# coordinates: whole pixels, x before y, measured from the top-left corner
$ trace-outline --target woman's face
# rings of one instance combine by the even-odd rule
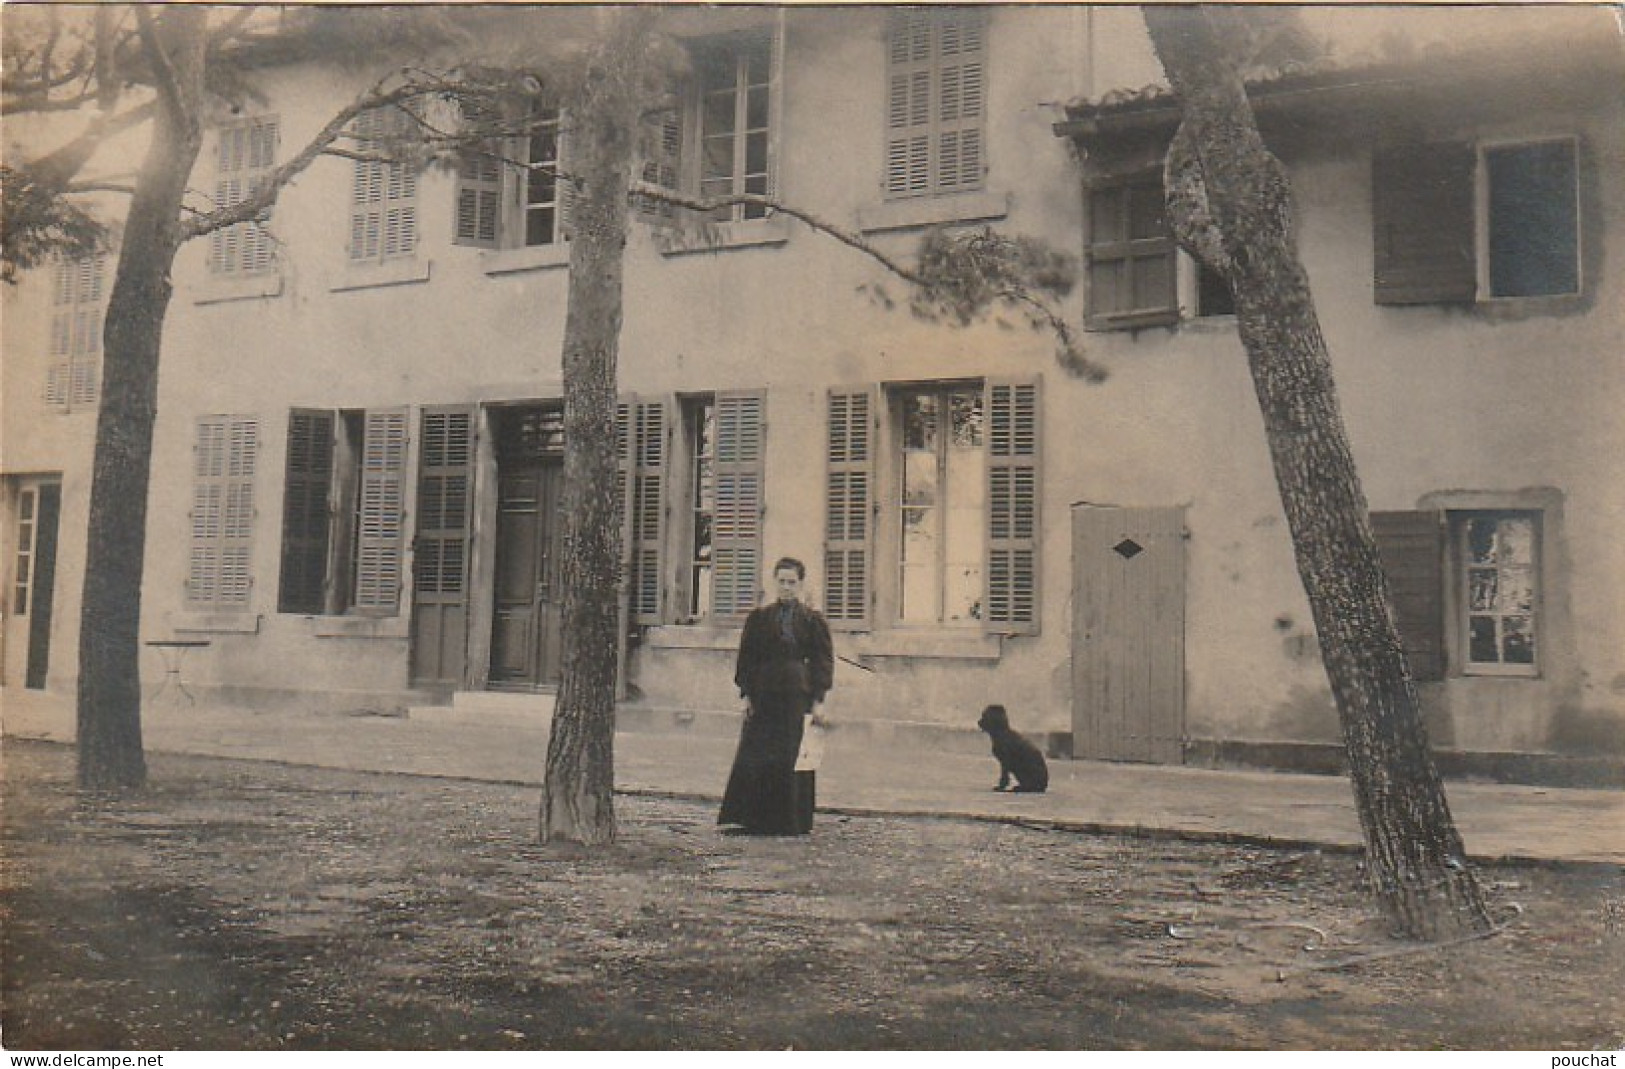
[[[790,568],[781,568],[774,572],[774,579],[777,598],[780,602],[798,601],[802,585],[802,581],[795,570]]]

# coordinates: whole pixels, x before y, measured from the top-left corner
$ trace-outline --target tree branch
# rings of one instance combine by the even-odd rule
[[[915,270],[876,248],[861,236],[821,219],[802,209],[783,204],[769,197],[752,194],[740,194],[708,199],[694,198],[666,188],[640,181],[633,181],[629,192],[634,199],[655,202],[707,214],[724,208],[743,205],[759,207],[797,219],[806,225],[871,258],[891,273],[915,285],[925,287],[929,285],[929,280]]]

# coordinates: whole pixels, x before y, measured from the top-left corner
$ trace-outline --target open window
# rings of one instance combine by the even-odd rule
[[[296,410],[290,413],[283,516],[283,533],[278,612],[317,615],[365,614],[393,615],[398,609],[402,576],[403,486],[406,445],[406,411]]]

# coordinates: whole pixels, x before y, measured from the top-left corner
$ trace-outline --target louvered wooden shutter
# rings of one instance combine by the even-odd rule
[[[417,683],[460,683],[467,666],[469,547],[472,535],[476,413],[472,406],[449,406],[424,409],[421,420],[415,548],[413,558],[412,679]]]
[[[872,388],[830,390],[827,403],[827,437],[826,514],[823,611],[831,627],[856,631],[869,626],[872,588],[874,497],[873,477],[878,413],[878,400]]]
[[[1471,143],[1436,143],[1393,147],[1374,154],[1372,169],[1374,296],[1377,304],[1409,304],[1471,302],[1476,298],[1477,274],[1474,213],[1476,153]]]
[[[257,449],[257,422],[242,417],[216,416],[199,420],[194,456],[194,491],[191,518],[191,554],[187,586],[188,601],[198,606],[219,609],[246,609],[251,589],[250,556],[253,516],[253,481]]]
[[[888,27],[888,81],[885,191],[896,198],[975,189],[981,186],[985,164],[986,14],[978,9],[931,10],[918,8],[893,12]]]
[[[358,611],[388,615],[397,611],[402,580],[402,549],[404,525],[404,466],[407,442],[407,413],[404,409],[369,411],[365,414],[360,487],[357,505],[356,574],[353,604]]]
[[[1176,243],[1166,217],[1164,190],[1160,173],[1147,173],[1104,181],[1089,190],[1090,231],[1088,253],[1088,312],[1092,325],[1104,329],[1134,328],[1175,323],[1178,319]]]
[[[633,622],[640,624],[662,623],[664,600],[665,490],[670,427],[670,408],[664,400],[634,401],[630,408],[631,509],[628,520],[630,567],[630,611]]]
[[[681,91],[673,107],[662,113],[658,134],[642,167],[642,180],[650,185],[675,192],[681,190],[682,135],[686,96]],[[675,208],[668,204],[642,197],[638,203],[639,211],[657,222],[675,216]]]
[[[498,244],[501,197],[501,164],[491,151],[483,149],[466,150],[459,159],[454,242],[458,244],[491,248]]]
[[[761,391],[727,391],[716,394],[715,507],[713,522],[712,620],[719,623],[739,623],[759,604],[761,597],[763,482],[765,451],[765,394]]]
[[[1001,633],[1036,633],[1039,623],[1039,459],[1040,443],[1038,382],[990,382],[986,385],[988,497],[988,549],[985,629]]]
[[[214,200],[217,208],[231,207],[253,195],[274,166],[280,126],[275,118],[262,118],[224,128],[220,131],[217,158],[217,177]],[[210,269],[217,274],[249,274],[265,271],[274,264],[274,245],[269,234],[259,222],[251,221],[216,230],[210,236]]]
[[[635,395],[622,395],[616,403],[616,495],[621,503],[621,540],[622,584],[625,591],[630,592],[632,586],[631,567],[632,563],[633,509],[632,487],[633,445],[632,413],[636,400]]]
[[[1444,528],[1442,515],[1435,511],[1372,512],[1370,517],[1404,649],[1415,681],[1430,681],[1444,678],[1445,659],[1443,641],[1444,613]]]
[[[570,164],[569,114],[561,111],[557,134],[557,165],[559,172],[556,180],[558,213],[556,241],[568,241],[573,233],[573,221],[576,196],[574,183],[565,176]]]
[[[55,297],[50,334],[45,399],[48,405],[70,409],[94,405],[99,392],[100,362],[103,322],[103,297],[106,256],[98,254],[73,261],[58,261],[54,270]]]
[[[416,174],[407,166],[395,163],[357,159],[353,176],[350,256],[351,260],[370,261],[410,255],[416,250]],[[359,115],[353,125],[353,132],[362,151],[388,150],[388,139],[403,134],[411,119],[397,107],[372,109]]]
[[[326,585],[331,526],[329,495],[333,472],[335,417],[331,411],[292,410],[289,420],[282,531],[282,548],[278,602],[278,612],[316,614],[327,611]]]
[[[935,190],[943,192],[963,191],[981,188],[984,162],[984,130],[986,79],[986,14],[977,8],[941,12],[938,39],[939,67],[936,99],[937,109]]]

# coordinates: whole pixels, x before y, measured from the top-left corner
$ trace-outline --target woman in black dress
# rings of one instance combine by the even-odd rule
[[[744,625],[734,680],[748,703],[740,740],[717,823],[738,826],[746,833],[768,835],[804,834],[810,830],[810,820],[800,814],[795,765],[802,739],[804,718],[824,697],[832,684],[833,652],[829,630],[822,616],[800,602],[806,567],[794,558],[781,558],[773,568],[777,600],[752,612]]]

